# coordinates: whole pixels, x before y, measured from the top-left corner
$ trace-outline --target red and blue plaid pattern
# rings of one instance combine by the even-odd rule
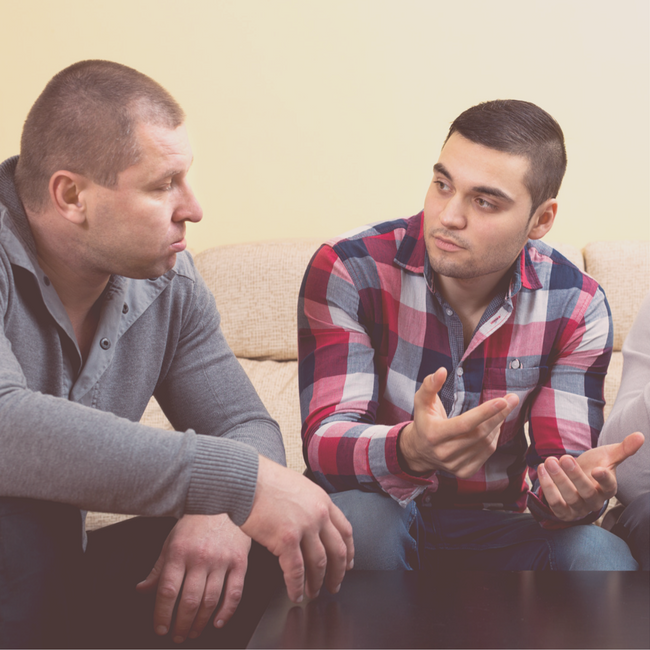
[[[555,526],[557,521],[540,497],[535,468],[546,456],[577,455],[594,446],[603,423],[603,386],[612,348],[612,321],[605,295],[599,285],[545,243],[529,241],[516,263],[507,295],[496,298],[465,350],[457,317],[437,292],[426,252],[420,215],[375,225],[324,244],[312,258],[301,287],[298,312],[300,392],[305,460],[319,483],[330,492],[357,489],[383,491],[404,504],[425,492],[435,508],[484,507],[523,511],[527,506],[543,525]],[[521,401],[502,426],[497,449],[478,473],[466,480],[441,470],[426,476],[412,476],[399,465],[396,442],[401,429],[412,419],[414,395],[424,378],[444,365],[449,377],[441,395],[449,418],[506,393],[517,393]],[[523,427],[529,422],[529,443]]]

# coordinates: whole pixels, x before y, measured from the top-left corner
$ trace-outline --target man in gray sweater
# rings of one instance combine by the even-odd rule
[[[622,348],[624,363],[621,383],[614,406],[602,430],[599,440],[599,446],[622,441],[632,431],[641,431],[646,437],[650,436],[650,325],[650,292],[644,300]],[[628,459],[618,470],[618,491],[616,497],[626,507],[611,530],[626,541],[642,570],[650,570],[650,447],[645,443],[638,453]]]
[[[281,435],[222,336],[215,302],[185,250],[185,223],[199,221],[203,213],[186,180],[192,157],[181,108],[160,85],[135,70],[107,61],[84,61],[68,67],[51,80],[30,111],[23,130],[20,155],[0,164],[0,301],[2,316],[0,339],[0,647],[73,644],[71,637],[56,636],[104,620],[101,644],[156,643],[136,640],[125,617],[140,616],[128,600],[135,591],[152,594],[153,630],[177,643],[198,637],[204,628],[222,628],[239,606],[252,538],[278,556],[290,598],[316,595],[322,584],[336,591],[353,559],[351,527],[323,490],[286,467]],[[102,539],[82,534],[85,509],[146,515],[116,526]],[[176,431],[160,430],[137,424],[152,394],[156,397]],[[99,584],[94,565],[108,583],[119,573],[121,586]],[[136,578],[121,576],[134,561],[134,573],[145,571]],[[119,627],[122,641],[105,635]]]

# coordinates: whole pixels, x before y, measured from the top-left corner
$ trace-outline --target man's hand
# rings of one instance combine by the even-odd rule
[[[334,593],[338,591],[347,569],[352,568],[354,553],[351,525],[325,492],[313,482],[301,475],[260,456],[257,488],[251,512],[241,529],[279,558],[289,597],[293,602],[301,602],[304,592],[309,597],[316,597],[324,581],[330,592]]]
[[[448,420],[444,407],[438,395],[447,377],[447,369],[441,368],[432,375],[426,376],[414,399],[414,420],[403,429],[399,439],[400,451],[412,472],[424,473],[442,469],[461,478],[468,478],[477,472],[496,449],[501,425],[519,402],[518,395],[512,394],[491,400]]]
[[[537,469],[540,484],[545,500],[555,516],[564,521],[573,521],[584,517],[592,512],[598,512],[607,500],[617,493],[616,467],[623,461],[637,452],[644,442],[643,433],[637,432],[629,435],[621,442],[594,448],[586,451],[576,459],[568,455],[562,456],[559,460],[554,457],[547,458]]]
[[[150,591],[157,587],[154,615],[154,631],[162,636],[171,628],[173,610],[178,600],[178,606],[172,636],[175,642],[183,642],[187,636],[197,638],[212,617],[216,627],[222,627],[234,613],[241,599],[251,542],[250,538],[232,523],[227,514],[213,516],[195,515],[186,515],[179,520],[168,536],[158,559],[148,577],[136,586],[139,591]],[[214,611],[223,593],[223,598],[218,610]]]

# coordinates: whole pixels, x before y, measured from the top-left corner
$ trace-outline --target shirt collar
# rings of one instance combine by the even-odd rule
[[[16,190],[14,180],[15,169],[18,161],[18,155],[4,161],[0,166],[0,239],[6,244],[5,249],[8,256],[12,263],[34,272],[38,267],[36,247],[27,216]]]
[[[425,269],[425,260],[428,261],[426,251],[423,233],[423,211],[406,220],[407,226],[404,236],[398,248],[397,253],[394,259],[395,264],[405,269],[414,273],[423,273]]]

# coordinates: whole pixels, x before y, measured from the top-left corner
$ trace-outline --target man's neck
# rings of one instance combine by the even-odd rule
[[[497,274],[490,274],[476,278],[466,279],[454,278],[435,274],[436,286],[446,301],[459,317],[463,326],[464,347],[467,348],[485,310],[496,295],[505,293],[510,281],[513,270],[509,269],[504,272]]]
[[[83,358],[85,359],[90,348],[99,320],[100,299],[110,279],[110,275],[93,273],[79,256],[75,254],[75,246],[56,236],[56,230],[41,228],[41,216],[27,214],[36,245],[38,264],[46,275],[57,293],[69,317]]]

